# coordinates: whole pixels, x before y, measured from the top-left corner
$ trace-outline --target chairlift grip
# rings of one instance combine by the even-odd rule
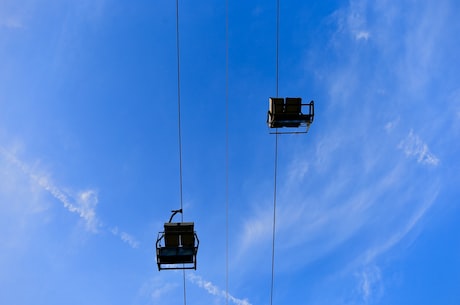
[[[174,216],[178,213],[182,213],[182,209],[178,209],[180,210],[172,210],[171,212],[173,213],[170,218],[169,221],[169,223],[171,223]]]

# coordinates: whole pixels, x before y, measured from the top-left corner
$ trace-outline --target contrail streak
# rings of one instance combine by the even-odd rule
[[[33,181],[49,193],[63,205],[68,211],[76,214],[84,220],[86,228],[89,231],[95,233],[100,229],[105,227],[101,221],[97,217],[95,208],[98,203],[97,191],[93,190],[87,190],[78,192],[75,196],[68,195],[58,187],[45,175],[39,175],[33,172],[28,165],[20,160],[15,156],[2,147],[0,145],[0,153],[4,155],[7,161],[16,166]],[[137,248],[139,244],[134,237],[125,232],[119,231],[117,227],[108,229],[113,235],[119,238],[133,248]]]
[[[226,299],[227,295],[226,291],[220,289],[216,286],[210,282],[204,280],[199,276],[192,274],[188,274],[188,280],[194,284],[195,284],[201,288],[204,288],[209,294],[224,298]],[[228,293],[228,299],[232,302],[237,305],[253,305],[246,299],[239,299],[229,294]]]

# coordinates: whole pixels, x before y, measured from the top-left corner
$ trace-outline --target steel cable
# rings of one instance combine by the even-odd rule
[[[271,277],[270,300],[270,305],[274,304],[273,303],[274,279],[275,255],[275,247],[276,225],[276,210],[277,188],[277,174],[278,152],[278,132],[276,132],[275,141],[275,153],[274,176],[274,183],[273,206],[273,221],[272,244],[272,250],[271,273]],[[276,97],[280,96],[279,95],[279,39],[280,7],[279,0],[277,0],[276,15]]]

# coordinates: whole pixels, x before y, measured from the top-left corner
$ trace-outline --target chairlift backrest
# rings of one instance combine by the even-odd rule
[[[181,244],[183,246],[189,246],[194,247],[194,222],[184,222],[182,223],[164,223],[164,229],[165,247],[177,247]]]
[[[183,247],[194,247],[195,243],[195,239],[194,232],[183,232],[181,236],[181,243]]]
[[[167,228],[166,223],[165,225],[165,232],[164,237],[165,243],[165,247],[171,248],[175,248],[179,246],[179,235],[168,229]]]
[[[270,113],[273,114],[278,114],[283,113],[284,109],[284,99],[282,98],[271,98],[269,99],[270,103]]]
[[[301,98],[291,98],[287,97],[286,99],[285,112],[289,114],[300,114],[301,112]]]

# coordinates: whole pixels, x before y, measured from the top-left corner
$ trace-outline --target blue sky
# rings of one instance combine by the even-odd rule
[[[282,135],[278,140],[277,219],[273,304],[460,304],[459,162],[460,114],[460,22],[457,15],[460,5],[457,1],[320,1],[314,3],[281,0],[280,10],[279,96],[299,96],[316,102],[316,119],[307,135]],[[175,3],[170,1],[50,0],[1,0],[0,11],[0,304],[183,304],[183,272],[157,270],[153,243],[172,209],[180,208]],[[228,201],[229,205],[229,305],[269,305],[270,296],[274,157],[275,139],[265,124],[269,96],[276,95],[276,1],[229,1]],[[226,252],[225,1],[180,2],[181,104],[184,221],[194,221],[200,240],[197,271],[186,272],[187,304],[225,304]]]

